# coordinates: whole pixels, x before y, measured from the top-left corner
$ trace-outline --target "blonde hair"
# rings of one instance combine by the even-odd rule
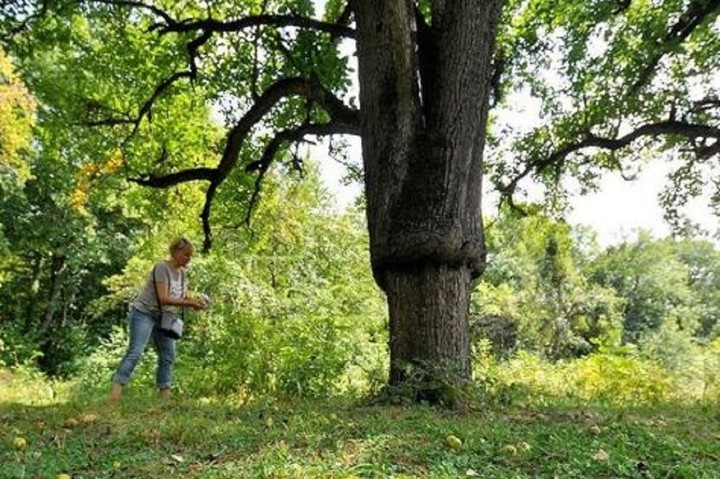
[[[185,236],[181,236],[172,241],[169,247],[169,251],[171,255],[180,250],[190,249],[191,251],[194,250],[194,246],[192,242]]]

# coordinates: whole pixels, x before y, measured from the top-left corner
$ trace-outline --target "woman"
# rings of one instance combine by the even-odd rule
[[[156,263],[151,271],[143,288],[131,304],[130,316],[129,347],[113,378],[113,384],[108,400],[113,403],[120,399],[123,387],[129,382],[133,372],[151,337],[157,352],[158,360],[156,375],[156,383],[159,395],[163,398],[168,398],[170,394],[172,368],[175,357],[175,340],[165,335],[159,330],[157,322],[160,315],[160,308],[174,310],[178,307],[190,307],[196,309],[206,308],[205,301],[186,296],[187,284],[185,277],[185,267],[191,260],[194,250],[193,244],[184,236],[172,242],[169,249],[170,258]]]

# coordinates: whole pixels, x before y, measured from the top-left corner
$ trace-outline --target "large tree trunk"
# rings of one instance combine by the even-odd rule
[[[376,280],[387,294],[390,320],[391,385],[406,384],[411,381],[463,383],[471,377],[468,319],[468,309],[472,279],[480,275],[484,267],[484,244],[481,216],[482,153],[486,130],[492,54],[501,0],[436,0],[432,2],[432,20],[428,25],[419,17],[411,0],[354,0],[352,4],[356,19],[362,120],[363,155],[372,269]]]
[[[387,272],[386,287],[390,316],[390,351],[394,362],[390,379],[391,384],[400,384],[424,379],[429,374],[431,378],[440,375],[446,380],[465,381],[471,374],[470,362],[469,331],[467,320],[468,302],[471,288],[470,273],[466,267],[457,268],[440,265],[424,265],[415,270]]]

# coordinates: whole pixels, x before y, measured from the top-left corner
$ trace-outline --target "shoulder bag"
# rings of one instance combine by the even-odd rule
[[[157,321],[157,326],[163,334],[174,339],[180,339],[183,334],[183,328],[184,324],[183,320],[184,316],[184,307],[181,307],[182,318],[177,316],[174,312],[163,309],[162,305],[161,305],[157,288],[156,275],[156,266],[153,269],[153,284],[157,302],[160,313],[159,318]],[[181,287],[183,296],[184,298],[184,284],[185,276],[183,271],[181,271]]]

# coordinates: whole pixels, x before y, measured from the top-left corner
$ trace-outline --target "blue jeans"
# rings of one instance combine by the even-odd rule
[[[172,369],[175,358],[175,340],[164,335],[155,325],[154,319],[149,315],[140,311],[134,307],[131,307],[129,322],[129,344],[128,349],[113,377],[113,382],[124,386],[128,383],[138,362],[143,354],[151,337],[157,352],[158,360],[156,372],[156,384],[159,389],[170,388],[172,380]]]

